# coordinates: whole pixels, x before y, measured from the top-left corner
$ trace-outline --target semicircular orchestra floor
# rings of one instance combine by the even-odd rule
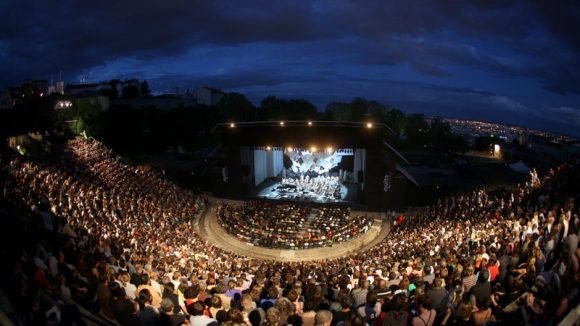
[[[235,205],[242,205],[242,202],[212,198],[205,212],[196,223],[198,234],[207,241],[225,250],[250,257],[260,259],[279,261],[301,261],[331,259],[346,256],[369,249],[383,240],[389,233],[389,224],[380,218],[380,214],[369,212],[367,213],[353,212],[353,214],[365,214],[373,216],[374,220],[369,230],[365,233],[353,239],[332,245],[332,246],[307,249],[273,249],[255,246],[246,242],[240,240],[227,232],[219,224],[218,219],[215,213],[215,209],[219,203],[227,203]]]

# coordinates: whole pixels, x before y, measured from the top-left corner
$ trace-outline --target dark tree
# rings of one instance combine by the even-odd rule
[[[145,97],[151,96],[150,95],[151,93],[149,85],[147,81],[146,80],[142,82],[140,86],[140,96]]]
[[[305,120],[314,119],[317,115],[317,108],[311,103],[304,99],[295,99],[287,100],[278,98],[274,96],[268,96],[262,100],[258,112],[258,116],[260,120]]]
[[[350,111],[349,120],[352,121],[364,121],[368,114],[369,108],[369,102],[364,98],[355,98],[350,104]]]
[[[339,121],[350,121],[350,106],[348,103],[340,102],[330,102],[326,107],[325,112],[327,116],[330,120]]]
[[[245,95],[238,93],[234,92],[230,92],[223,97],[218,104],[221,114],[229,121],[251,121],[255,119],[256,109],[254,105],[247,99]]]
[[[139,88],[136,86],[132,85],[128,85],[123,88],[123,97],[126,98],[138,98],[139,96]]]
[[[447,152],[458,152],[465,153],[468,147],[466,142],[464,138],[460,136],[453,133],[450,126],[447,122],[440,118],[436,118],[431,121],[429,132],[429,145],[442,151]]]
[[[405,128],[406,141],[408,146],[412,148],[416,148],[425,146],[428,142],[429,125],[425,119],[425,116],[422,114],[411,114],[407,116],[407,124]]]
[[[407,121],[407,117],[399,109],[391,108],[385,115],[385,123],[399,136],[401,136],[406,127]]]

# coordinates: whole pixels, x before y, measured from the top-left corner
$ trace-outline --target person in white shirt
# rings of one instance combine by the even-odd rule
[[[122,286],[125,290],[126,295],[131,299],[135,299],[136,297],[136,287],[134,284],[130,283],[130,275],[126,272],[122,272],[119,276],[119,282],[120,280]]]
[[[204,326],[208,325],[213,326],[217,326],[218,324],[216,319],[211,318],[204,315],[205,307],[204,303],[198,301],[193,304],[193,314],[190,318],[190,322],[192,326]]]

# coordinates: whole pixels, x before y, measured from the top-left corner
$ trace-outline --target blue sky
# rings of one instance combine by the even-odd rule
[[[349,101],[358,96],[377,100],[405,111],[516,124],[580,136],[580,6],[573,1],[541,2],[498,0],[476,1],[357,1],[335,0],[313,1],[133,1],[81,1],[65,0],[59,2],[6,0],[0,3],[0,11],[4,16],[0,23],[0,86],[17,85],[26,78],[48,79],[62,70],[67,82],[75,82],[91,74],[95,80],[118,78],[147,79],[155,93],[173,92],[177,86],[182,90],[206,85],[243,93],[255,103],[269,95],[310,100],[322,110],[329,101]]]

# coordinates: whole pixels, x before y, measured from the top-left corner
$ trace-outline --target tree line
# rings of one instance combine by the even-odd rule
[[[428,148],[446,152],[465,152],[468,147],[466,141],[461,137],[453,133],[449,125],[440,118],[429,119],[422,114],[405,114],[399,109],[376,101],[358,97],[349,102],[329,102],[322,111],[306,99],[285,99],[273,96],[267,96],[256,106],[242,94],[231,91],[223,97],[216,106],[199,105],[194,108],[179,107],[171,110],[159,110],[154,107],[137,109],[129,106],[113,106],[108,110],[102,111],[91,101],[76,100],[71,108],[66,110],[55,109],[55,103],[64,97],[57,95],[41,97],[35,96],[26,96],[16,109],[0,111],[1,128],[7,133],[19,133],[31,131],[56,131],[93,136],[104,141],[120,152],[162,151],[170,147],[183,146],[186,150],[218,143],[220,135],[210,134],[211,129],[217,124],[224,122],[302,120],[340,121],[384,123],[393,131],[385,133],[385,138],[400,149],[423,149]],[[147,83],[141,83],[144,93],[149,94]]]

